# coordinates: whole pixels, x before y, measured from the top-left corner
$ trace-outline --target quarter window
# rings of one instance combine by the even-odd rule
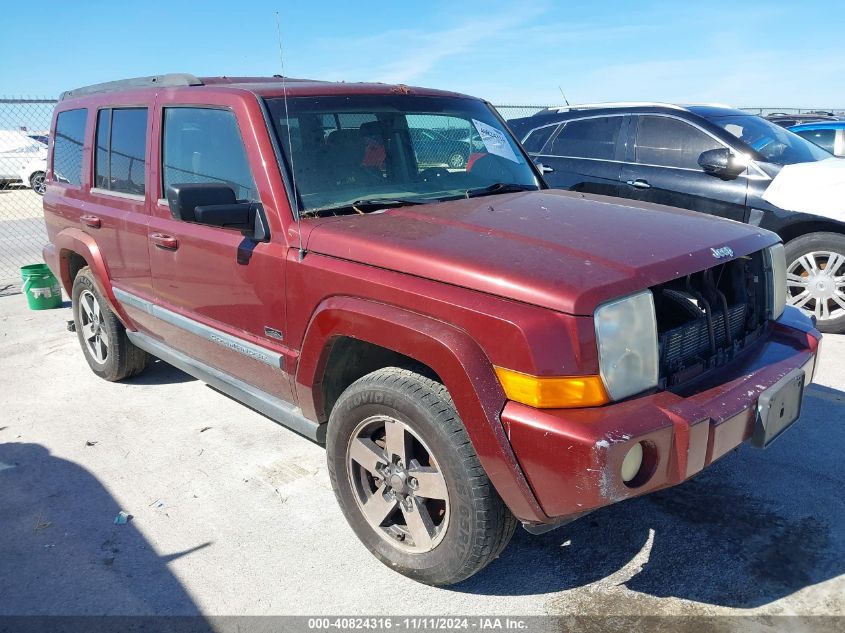
[[[82,159],[87,109],[77,109],[60,112],[57,118],[53,154],[53,174],[56,181],[73,185],[80,186],[82,181]]]
[[[115,108],[99,110],[97,120],[97,143],[95,159],[95,187],[106,190],[137,195],[145,195],[146,168],[145,161],[146,154],[147,108]]]
[[[192,183],[224,183],[232,187],[238,200],[258,201],[257,190],[250,169],[245,149],[234,114],[228,110],[204,108],[172,107],[164,109],[164,123],[162,161],[163,186],[165,191],[170,185]],[[295,145],[300,143],[298,130],[291,129],[291,139]]]
[[[804,130],[796,131],[796,133],[809,141],[830,152],[833,153],[834,149],[836,131],[832,129],[818,129],[814,130]]]
[[[555,156],[612,160],[614,157],[623,119],[621,116],[611,116],[569,121],[564,126],[553,141],[550,153]]]
[[[635,147],[635,159],[636,163],[678,168],[699,169],[698,158],[702,152],[723,147],[718,141],[702,131],[684,122],[674,118],[653,116],[640,116]]]

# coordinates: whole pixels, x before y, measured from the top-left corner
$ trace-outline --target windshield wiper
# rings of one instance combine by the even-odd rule
[[[537,185],[529,185],[510,183],[497,182],[488,186],[466,190],[465,197],[468,198],[507,193],[538,190]]]
[[[301,213],[301,217],[328,215],[348,213],[353,212],[361,214],[371,211],[395,207],[428,204],[426,201],[398,198],[394,199],[380,198],[369,198],[355,201],[351,203],[308,210]]]

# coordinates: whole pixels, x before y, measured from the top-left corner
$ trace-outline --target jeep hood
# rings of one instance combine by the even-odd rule
[[[304,221],[313,227],[306,241],[309,251],[446,283],[576,315],[591,315],[598,304],[727,261],[731,255],[717,260],[713,250],[727,246],[737,258],[777,242],[777,236],[763,229],[694,212],[661,206],[564,191],[545,190],[396,208],[381,212]]]

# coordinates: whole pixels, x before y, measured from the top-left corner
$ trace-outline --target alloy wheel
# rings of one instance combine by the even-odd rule
[[[845,254],[829,251],[812,251],[801,256],[787,267],[787,303],[814,314],[818,321],[833,320],[845,315]]]
[[[358,506],[369,525],[383,538],[396,547],[414,553],[424,553],[432,550],[442,541],[448,527],[450,512],[449,496],[445,479],[430,449],[406,423],[389,416],[379,415],[367,418],[360,423],[352,434],[347,449],[348,473]]]
[[[449,157],[448,164],[450,168],[457,169],[461,168],[465,165],[466,161],[463,155],[459,153],[455,153]]]
[[[92,292],[85,289],[79,296],[79,313],[82,335],[89,353],[99,363],[105,363],[108,356],[109,346],[109,340],[99,302]]]
[[[46,188],[46,183],[45,174],[42,172],[37,172],[31,177],[30,182],[31,187],[34,192],[40,195],[44,195]]]

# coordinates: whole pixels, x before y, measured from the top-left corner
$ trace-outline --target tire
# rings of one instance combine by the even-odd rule
[[[43,196],[46,190],[45,172],[41,171],[38,171],[33,173],[30,177],[29,182],[31,189],[37,194]]]
[[[346,519],[362,543],[385,565],[419,582],[432,585],[450,585],[470,577],[495,559],[509,542],[518,523],[495,490],[482,467],[445,386],[411,371],[391,366],[364,376],[345,390],[331,412],[327,434],[327,462],[333,489]],[[375,501],[372,521],[365,516],[364,505],[368,500]],[[360,447],[366,448],[361,463],[350,455],[361,455]],[[394,440],[402,429],[401,441],[386,441],[388,432]],[[374,476],[374,465],[381,463],[382,472]],[[405,464],[394,453],[405,452]],[[367,468],[361,466],[362,461],[371,461]]]
[[[72,310],[76,332],[84,355],[92,371],[98,376],[109,381],[118,381],[138,374],[146,368],[149,357],[146,352],[135,346],[128,338],[124,327],[111,310],[97,287],[89,267],[81,268],[74,281],[72,291]]]
[[[456,152],[450,156],[447,163],[449,167],[455,169],[459,169],[465,166],[466,162],[466,157],[462,153]]]
[[[787,269],[787,303],[803,309],[816,317],[818,330],[827,333],[845,333],[845,235],[828,232],[819,232],[804,235],[792,240],[785,245],[785,254]]]

